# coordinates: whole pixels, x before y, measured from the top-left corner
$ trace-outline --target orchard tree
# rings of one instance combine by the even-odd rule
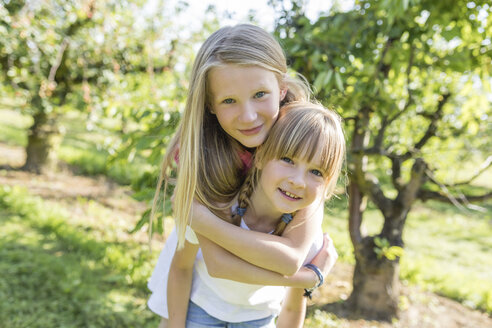
[[[89,113],[89,117],[93,119],[102,117],[95,112],[104,107],[104,102],[108,100],[105,90],[116,81],[122,81],[121,76],[144,73],[151,76],[171,68],[175,65],[175,56],[178,39],[171,40],[163,36],[166,32],[166,24],[154,25],[154,29],[150,31],[146,30],[143,4],[139,0],[109,1],[84,0],[80,1],[63,0],[47,1],[35,1],[31,0],[9,1],[0,1],[0,83],[14,90],[16,96],[25,99],[24,113],[33,116],[33,124],[29,130],[26,151],[27,157],[24,169],[36,172],[52,170],[56,160],[56,147],[61,140],[59,118],[66,112],[75,109]],[[157,42],[167,50],[165,55],[159,57],[151,55]],[[172,10],[158,13],[163,20],[174,14]],[[143,105],[139,102],[135,107]]]
[[[51,149],[59,142],[57,126],[54,122],[61,106],[65,104],[74,84],[74,80],[82,79],[76,70],[68,63],[71,49],[80,30],[92,25],[92,21],[95,9],[93,1],[82,2],[78,5],[68,2],[41,3],[26,0],[13,2],[7,1],[0,2],[0,32],[1,36],[0,61],[2,77],[2,82],[11,86],[16,92],[16,96],[25,98],[30,107],[27,111],[33,116],[33,125],[29,128],[28,141],[26,149],[27,157],[25,169],[38,172],[52,168],[55,158]]]
[[[353,280],[353,291],[347,303],[356,311],[367,316],[388,320],[398,315],[399,285],[399,260],[403,253],[404,243],[402,236],[408,214],[418,199],[424,201],[433,199],[452,203],[462,208],[481,208],[469,204],[474,201],[481,201],[491,197],[490,188],[473,187],[472,183],[491,166],[490,150],[492,145],[490,137],[491,101],[490,87],[492,18],[488,1],[379,0],[358,0],[350,10],[343,12],[334,9],[318,18],[313,24],[304,14],[302,5],[297,2],[287,9],[282,10],[277,22],[276,33],[285,46],[291,66],[313,83],[317,98],[326,104],[337,108],[345,120],[348,140],[349,210],[349,229],[356,262]],[[376,235],[364,235],[361,229],[367,199],[381,211],[384,221],[381,231]]]

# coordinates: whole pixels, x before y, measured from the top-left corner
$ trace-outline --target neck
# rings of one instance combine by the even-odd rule
[[[270,232],[276,228],[278,221],[284,213],[279,212],[272,208],[271,204],[267,201],[265,196],[261,187],[255,189],[250,197],[250,204],[243,219],[250,229],[253,230],[263,232]]]

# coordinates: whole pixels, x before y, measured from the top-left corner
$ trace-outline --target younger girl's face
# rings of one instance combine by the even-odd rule
[[[264,195],[265,202],[269,202],[272,209],[282,213],[291,213],[309,206],[315,201],[323,199],[326,183],[326,174],[321,167],[321,157],[319,153],[310,161],[300,158],[291,158],[285,157],[278,159],[269,160],[261,169],[261,174],[258,183],[258,188]]]
[[[276,76],[273,72],[256,66],[243,66],[232,64],[228,64],[210,69],[208,80],[210,85],[212,113],[216,115],[221,127],[232,137],[246,147],[253,148],[262,144],[267,136],[278,115],[280,102],[285,96],[285,89],[281,89]]]

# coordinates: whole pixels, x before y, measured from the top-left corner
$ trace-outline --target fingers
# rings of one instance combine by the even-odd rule
[[[333,240],[331,238],[328,234],[329,233],[325,233],[323,237],[324,237],[323,249],[326,249],[328,252],[330,257],[335,261],[338,259],[338,254],[335,247],[334,246]]]
[[[324,243],[325,244],[333,244],[333,240],[331,238],[328,233],[324,233],[323,237]]]

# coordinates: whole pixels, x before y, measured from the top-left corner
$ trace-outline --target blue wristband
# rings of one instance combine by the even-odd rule
[[[313,271],[318,276],[319,282],[313,289],[319,287],[324,283],[324,279],[323,275],[320,270],[316,265],[309,263],[303,266]]]

